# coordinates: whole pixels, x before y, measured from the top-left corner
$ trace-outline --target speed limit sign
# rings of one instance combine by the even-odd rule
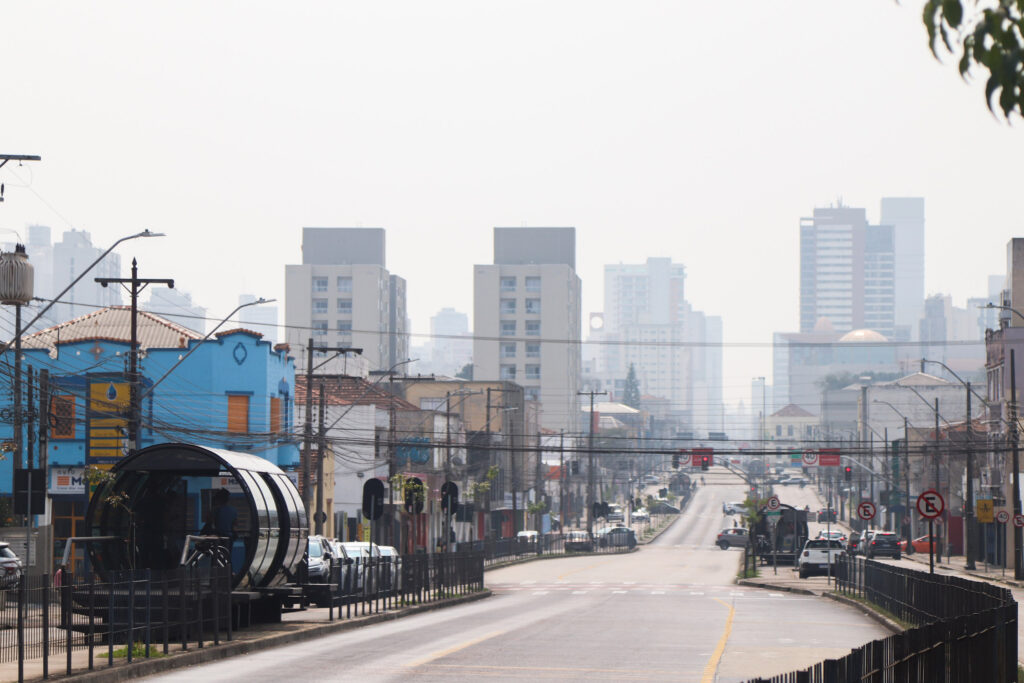
[[[1009,521],[1010,517],[1009,513],[1005,510],[999,510],[996,514],[995,518],[997,522],[1001,524],[1005,524]]]

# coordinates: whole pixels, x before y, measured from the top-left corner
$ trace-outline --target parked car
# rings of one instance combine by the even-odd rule
[[[723,550],[733,547],[746,547],[749,542],[749,533],[746,528],[736,527],[723,529],[718,535],[715,543]]]
[[[330,540],[322,536],[312,535],[308,537],[307,550],[307,558],[308,568],[307,579],[309,583],[326,583],[329,579],[329,574],[331,561],[335,556]]]
[[[817,523],[837,522],[837,512],[833,509],[820,509],[817,513]]]
[[[391,594],[395,594],[401,591],[402,585],[402,559],[397,549],[391,546],[378,546],[381,556],[381,579],[382,589]]]
[[[20,560],[11,548],[9,543],[4,542],[0,542],[0,588],[11,588],[16,586],[23,570],[22,564]]]
[[[897,560],[901,558],[901,547],[900,540],[896,534],[892,532],[882,531],[877,531],[870,535],[870,539],[865,546],[864,555],[869,559],[879,556],[890,556]]]
[[[594,534],[600,547],[625,547],[632,548],[636,546],[636,539],[635,534],[632,529],[622,526],[617,527],[605,527]]]
[[[564,546],[566,552],[591,552],[594,546],[590,535],[585,531],[570,531],[565,538]]]
[[[379,563],[370,563],[371,558],[381,558],[381,548],[375,544],[371,547],[370,543],[364,542],[349,541],[336,544],[349,559],[353,560],[352,570],[354,575],[351,585],[353,592],[357,594],[370,596],[375,595],[380,585],[379,576]]]
[[[651,514],[679,514],[681,509],[664,501],[655,501],[648,509]]]
[[[518,532],[516,536],[517,544],[519,550],[523,550],[531,552],[536,552],[540,539],[539,533],[535,530],[524,530]]]
[[[723,514],[729,515],[742,514],[745,510],[745,502],[723,502]]]
[[[903,551],[910,552],[908,547],[912,546],[914,552],[926,553],[930,552],[929,546],[932,544],[929,541],[929,536],[926,534],[910,541],[904,542],[902,546]],[[934,537],[935,554],[941,554],[941,537]]]
[[[801,476],[793,476],[780,483],[784,485],[797,485],[802,488],[809,482],[805,477]]]
[[[625,518],[624,513],[620,505],[611,505],[607,518],[607,521],[612,522],[624,522]]]
[[[644,483],[647,485],[655,485],[659,484],[659,478],[655,475],[646,475],[644,478]]]
[[[650,521],[650,515],[645,508],[640,508],[631,512],[631,522],[642,521]]]
[[[824,574],[829,572],[830,566],[834,566],[838,558],[845,554],[844,545],[839,541],[821,538],[808,540],[798,558],[798,571],[800,579],[804,579],[813,574]]]

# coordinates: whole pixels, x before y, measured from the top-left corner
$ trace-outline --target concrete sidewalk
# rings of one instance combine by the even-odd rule
[[[429,603],[338,620],[336,609],[334,621],[330,621],[327,608],[316,608],[285,614],[282,623],[260,625],[234,632],[232,642],[225,642],[221,633],[221,645],[213,645],[210,639],[201,650],[191,641],[188,651],[182,651],[180,644],[171,643],[167,657],[162,655],[162,642],[152,642],[151,652],[160,654],[147,659],[136,659],[130,664],[123,658],[115,658],[112,666],[108,664],[106,644],[95,648],[93,671],[88,670],[88,650],[84,648],[72,650],[72,678],[82,681],[122,681],[133,680],[158,673],[320,637],[352,629],[479,600],[491,596],[491,591],[485,589],[479,592]],[[66,678],[66,652],[62,651],[49,657],[49,680]],[[43,680],[43,658],[24,661],[24,680],[29,681]],[[0,681],[18,681],[18,662],[0,663]],[[114,650],[125,649],[123,645],[115,646]]]

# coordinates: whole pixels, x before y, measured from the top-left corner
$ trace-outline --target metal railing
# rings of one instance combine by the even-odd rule
[[[1008,589],[952,576],[935,575],[861,558],[842,557],[836,566],[836,585],[840,593],[872,602],[903,621],[914,625],[912,629],[860,646],[843,658],[823,661],[807,669],[767,678],[754,679],[749,683],[823,683],[835,681],[864,681],[892,683],[925,681],[958,682],[989,681],[1003,683],[1017,680],[1017,652],[1018,624],[1017,605]]]
[[[19,681],[24,680],[25,660],[42,659],[43,677],[49,677],[51,664],[71,675],[73,654],[76,650],[87,652],[87,667],[112,666],[118,658],[130,663],[137,654],[147,658],[158,649],[166,655],[172,643],[186,650],[193,645],[202,649],[208,640],[218,645],[223,631],[227,640],[232,640],[231,568],[183,568],[162,572],[146,570],[112,573],[104,577],[63,573],[56,575],[19,576],[16,582],[0,591],[0,662],[18,661]]]

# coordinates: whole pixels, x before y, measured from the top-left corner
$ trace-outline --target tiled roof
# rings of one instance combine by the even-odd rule
[[[56,345],[90,340],[111,341],[129,343],[131,335],[131,308],[127,306],[114,306],[97,310],[38,332],[24,338],[21,345],[25,348],[48,349],[53,351]],[[156,348],[186,348],[190,340],[201,340],[203,335],[149,312],[139,310],[137,317],[137,338],[141,349]]]
[[[773,417],[815,417],[813,414],[797,405],[793,404],[789,404],[770,416]]]
[[[389,408],[393,405],[396,410],[419,410],[416,406],[400,397],[391,395],[386,388],[359,377],[336,375],[313,375],[312,400],[314,405],[318,404],[321,381],[325,388],[325,402],[329,405],[377,405]],[[295,378],[295,402],[304,406],[306,399],[306,376],[297,374]]]
[[[263,334],[246,328],[235,328],[229,330],[217,332],[214,336],[219,338],[235,334],[242,333],[250,335],[259,339],[263,338]]]

